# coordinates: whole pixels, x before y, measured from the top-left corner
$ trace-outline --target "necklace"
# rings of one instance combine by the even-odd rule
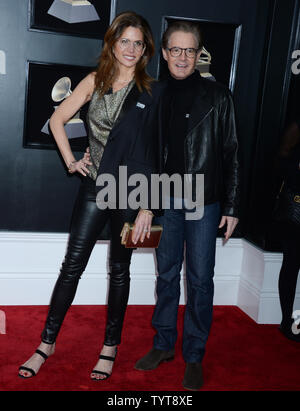
[[[117,79],[116,82],[125,83],[129,83],[133,78],[128,79],[130,80],[123,80]]]

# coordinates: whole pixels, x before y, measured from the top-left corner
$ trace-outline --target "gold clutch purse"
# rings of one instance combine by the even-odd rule
[[[146,234],[143,242],[139,241],[135,244],[133,243],[132,238],[132,233],[134,225],[127,222],[125,222],[120,235],[121,237],[121,244],[126,246],[124,247],[129,248],[157,248],[159,244],[162,233],[163,228],[159,225],[152,225],[151,228],[150,232],[150,236],[148,239]]]

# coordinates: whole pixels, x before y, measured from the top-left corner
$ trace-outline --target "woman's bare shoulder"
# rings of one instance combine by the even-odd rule
[[[95,87],[95,82],[96,72],[91,72],[81,81],[81,85],[84,90],[85,93],[88,97],[90,99],[94,91]]]
[[[86,80],[87,82],[90,86],[90,87],[94,89],[95,88],[95,84],[96,74],[98,74],[94,71],[90,73],[86,76]]]

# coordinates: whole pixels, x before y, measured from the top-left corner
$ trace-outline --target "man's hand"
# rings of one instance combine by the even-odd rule
[[[219,228],[222,228],[226,223],[227,225],[227,229],[224,236],[225,236],[225,241],[227,241],[231,236],[239,220],[238,218],[229,216],[222,216],[221,222],[220,223]]]

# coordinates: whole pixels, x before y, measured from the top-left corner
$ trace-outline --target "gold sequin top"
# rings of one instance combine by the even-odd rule
[[[87,115],[88,134],[91,164],[93,165],[87,166],[90,172],[89,176],[95,181],[97,177],[97,173],[107,140],[115,122],[120,113],[123,104],[127,96],[134,84],[134,79],[128,85],[114,93],[110,92],[99,99],[98,91],[94,91],[90,103]]]

